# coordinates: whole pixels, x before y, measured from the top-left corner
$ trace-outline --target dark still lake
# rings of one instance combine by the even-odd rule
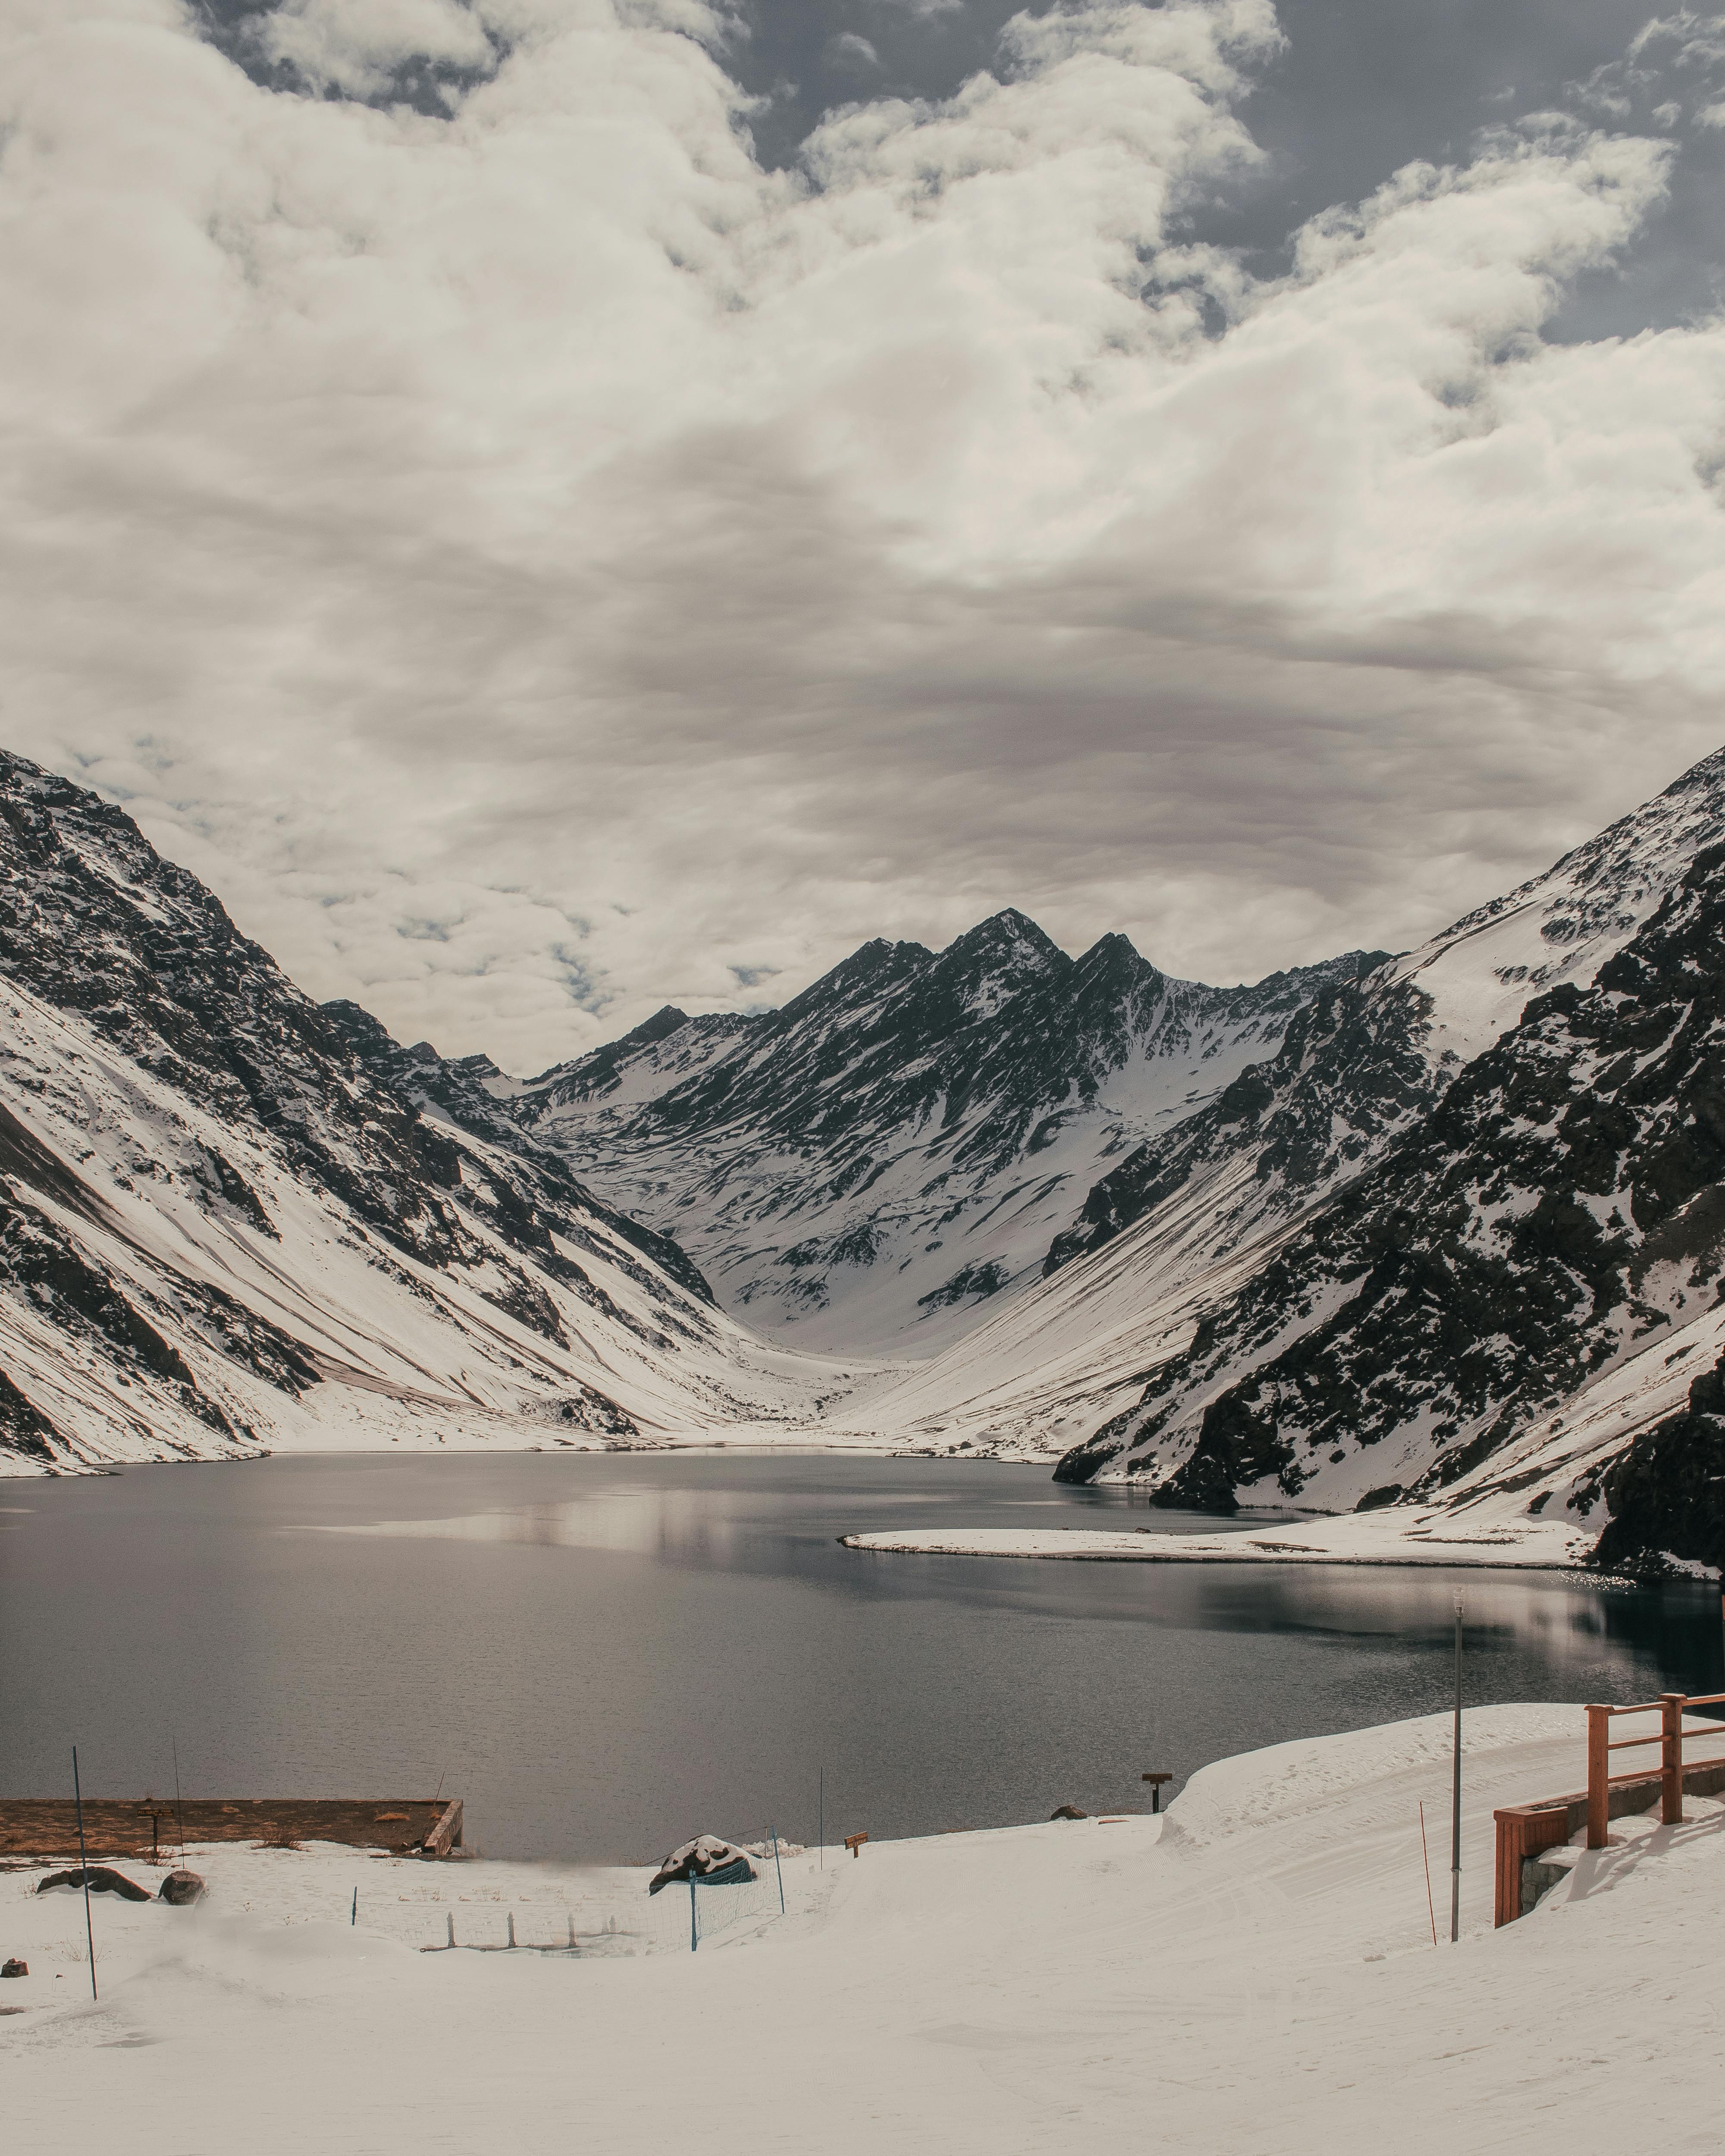
[[[1634,1699],[1722,1688],[1719,1598],[1708,1588],[1595,1589],[1553,1574],[1060,1563],[853,1554],[834,1539],[850,1529],[1109,1524],[1129,1502],[1122,1493],[1059,1488],[1041,1468],[832,1454],[680,1454],[288,1457],[244,1465],[146,1467],[100,1479],[0,1483],[0,1794],[67,1794],[74,1741],[87,1792],[171,1794],[175,1743],[186,1795],[463,1795],[470,1842],[495,1855],[645,1861],[697,1830],[814,1839],[823,1767],[827,1840],[865,1828],[877,1838],[1042,1819],[1063,1801],[1091,1810],[1139,1805],[1145,1768],[1187,1774],[1250,1747],[1433,1711],[1449,1703],[1453,1593],[1466,1594],[1468,1701]],[[1174,1529],[1193,1522],[1135,1507],[1135,1520]]]

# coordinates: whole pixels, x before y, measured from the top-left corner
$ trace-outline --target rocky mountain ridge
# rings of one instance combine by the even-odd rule
[[[721,1302],[755,1326],[819,1348],[926,1354],[973,1326],[985,1302],[1034,1278],[1108,1161],[1191,1113],[1278,1043],[1313,995],[1377,962],[1359,953],[1235,989],[1171,980],[1116,934],[1073,959],[1025,916],[1009,909],[934,952],[914,943],[870,942],[778,1010],[747,1018],[688,1019],[668,1008],[623,1040],[526,1082],[482,1078],[502,1106],[616,1204],[678,1239],[710,1276]]]
[[[1122,1471],[1148,1481],[1161,1502],[1223,1509],[1252,1501],[1350,1506],[1489,1495],[1506,1456],[1661,1331],[1680,1332],[1712,1309],[1724,1214],[1720,998],[1725,986],[1725,847],[1698,842],[1725,836],[1725,755],[1719,755],[1529,886],[1346,993],[1321,997],[1275,1058],[1163,1148],[1125,1164],[1091,1206],[1091,1248],[1155,1214],[1232,1149],[1238,1216],[1278,1190],[1288,1225],[1245,1279],[1199,1316],[1189,1341],[1151,1370],[1139,1395],[1060,1462],[1063,1477]],[[1300,1150],[1301,1094],[1323,1111],[1351,1062],[1367,1079],[1350,1096],[1341,1147]],[[1454,1034],[1480,1031],[1525,984],[1540,988],[1510,1028],[1470,1060],[1431,1050],[1447,996]],[[1549,1501],[1568,1468],[1575,1502],[1590,1503],[1599,1461],[1542,1462],[1530,1502]],[[1530,916],[1548,949],[1538,966],[1502,960],[1502,931],[1526,940]],[[1360,1097],[1387,1106],[1376,1132],[1361,1128]],[[1366,1051],[1344,1050],[1348,1026],[1368,1028]]]
[[[408,1058],[357,1010],[322,1011],[295,987],[195,878],[159,857],[121,809],[22,759],[0,753],[0,1450],[14,1467],[54,1472],[122,1458],[241,1456],[280,1442],[548,1443],[784,1416],[807,1400],[812,1364],[792,1371],[714,1308],[705,1281],[684,1254],[592,1196],[562,1162],[501,1116],[484,1091],[403,1084]]]

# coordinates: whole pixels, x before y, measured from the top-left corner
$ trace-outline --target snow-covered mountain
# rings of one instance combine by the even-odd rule
[[[828,1352],[893,1351],[921,1358],[973,1328],[998,1299],[1038,1277],[1056,1240],[1070,1236],[1088,1192],[1108,1164],[1157,1139],[1275,1050],[1314,996],[1378,962],[1360,953],[1241,988],[1219,989],[1168,978],[1117,934],[1073,959],[1022,913],[1005,911],[935,953],[917,944],[871,942],[778,1011],[752,1017],[690,1019],[668,1008],[624,1040],[522,1084],[476,1070],[493,1096],[614,1204],[677,1238],[712,1281],[720,1302],[764,1330]]]
[[[1671,1352],[1672,1342],[1718,1303],[1725,1238],[1725,847],[1704,850],[1645,926],[1602,967],[1590,988],[1567,982],[1531,1000],[1520,1024],[1464,1068],[1435,1106],[1317,1214],[1147,1383],[1138,1404],[1093,1440],[1094,1452],[1127,1445],[1171,1503],[1230,1506],[1236,1494],[1375,1503],[1435,1495],[1497,1454],[1542,1417],[1558,1417],[1593,1383],[1630,1357]]]
[[[528,1081],[396,1041],[355,1004],[312,1004],[116,808],[15,757],[0,757],[0,1455],[28,1472],[136,1457],[244,1455],[275,1445],[655,1442],[671,1434],[810,1432],[833,1442],[1058,1457],[1061,1476],[1132,1476],[1166,1504],[1471,1507],[1621,1519],[1617,1542],[1666,1532],[1725,1433],[1725,750],[1543,875],[1400,958],[1351,957],[1235,990],[1170,981],[1117,936],[1072,959],[1019,913],[997,915],[942,952],[875,942],[773,1014],[691,1019],[669,1008],[622,1040]]]
[[[411,1074],[434,1055],[400,1050],[353,1006],[324,1012],[299,992],[193,875],[162,860],[121,810],[15,757],[0,755],[0,1454],[11,1469],[52,1471],[126,1458],[242,1456],[278,1444],[555,1444],[803,1417],[819,1392],[845,1389],[831,1368],[768,1349],[715,1306],[699,1271],[680,1250],[597,1199],[475,1086],[413,1089]]]
[[[1295,1443],[1298,1494],[1245,1457],[1199,1444],[1210,1406],[1371,1288],[1326,1266],[1348,1227],[1343,1200],[1389,1161],[1423,1147],[1393,1233],[1411,1239],[1440,1187],[1446,1139],[1431,1121],[1456,1082],[1539,996],[1579,994],[1645,928],[1709,846],[1725,839],[1725,751],[1520,889],[1359,980],[1332,979],[1292,1020],[1276,1055],[1234,1076],[1213,1101],[1123,1159],[1095,1188],[1034,1284],[992,1306],[974,1331],[868,1395],[869,1424],[904,1444],[935,1449],[1060,1454],[1063,1477],[1133,1476],[1173,1502],[1228,1505],[1236,1486],[1255,1502],[1343,1510],[1390,1487],[1440,1489],[1444,1504],[1507,1502],[1481,1494],[1486,1482],[1535,1470],[1584,1507],[1630,1436],[1680,1410],[1696,1363],[1725,1317],[1672,1304],[1670,1322],[1693,1328],[1669,1356],[1620,1351],[1566,1377],[1561,1348],[1553,1348],[1552,1386],[1575,1385],[1557,1420],[1531,1405],[1544,1380],[1517,1388],[1483,1424],[1436,1408],[1406,1435],[1406,1460],[1360,1401],[1352,1405],[1368,1443],[1342,1435],[1324,1450]],[[1381,1356],[1406,1371],[1404,1405],[1435,1381],[1410,1334]],[[1268,1423],[1298,1423],[1291,1395],[1276,1393]],[[1560,1152],[1539,1168],[1560,1191],[1569,1171]],[[1372,1379],[1375,1401],[1399,1383],[1389,1367]],[[1454,1171],[1463,1175],[1483,1140],[1473,1134]],[[835,1409],[835,1426],[852,1428],[852,1402]],[[1579,1061],[1574,1082],[1583,1095],[1593,1081]]]
[[[1114,1311],[1136,1296],[1143,1368],[1117,1410],[1060,1463],[1064,1477],[1125,1471],[1145,1478],[1162,1502],[1225,1508],[1242,1500],[1337,1508],[1527,1488],[1532,1505],[1561,1491],[1584,1512],[1627,1438],[1681,1402],[1701,1351],[1712,1363],[1725,1225],[1725,752],[1538,878],[1359,984],[1322,994],[1271,1062],[1100,1185],[1042,1298],[1057,1308],[1080,1295]],[[932,1397],[958,1375],[932,1367],[920,1379]],[[1017,1323],[1038,1323],[1036,1298],[1025,1297]]]

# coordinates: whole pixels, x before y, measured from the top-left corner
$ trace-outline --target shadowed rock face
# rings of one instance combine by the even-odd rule
[[[439,1132],[450,1169],[463,1181],[460,1147],[444,1133],[449,1125],[493,1147],[485,1178],[474,1183],[470,1199],[507,1243],[561,1278],[583,1278],[557,1255],[552,1233],[582,1245],[591,1233],[583,1219],[598,1221],[707,1303],[713,1299],[704,1276],[673,1239],[655,1233],[605,1204],[574,1177],[560,1155],[533,1141],[485,1087],[482,1072],[492,1068],[482,1058],[447,1062],[425,1041],[404,1049],[359,1004],[345,999],[326,1003],[321,1009],[370,1074],[417,1111],[425,1111],[429,1130]]]
[[[1420,1045],[1430,999],[1409,983],[1343,979],[1320,983],[1312,999],[1293,1016],[1278,1052],[1266,1062],[1249,1065],[1208,1106],[1161,1138],[1137,1150],[1090,1191],[1076,1225],[1055,1240],[1044,1266],[1045,1275],[1101,1246],[1186,1186],[1196,1176],[1241,1151],[1250,1154],[1254,1182],[1278,1184],[1282,1210],[1294,1211],[1363,1161],[1368,1151],[1439,1097],[1450,1075],[1432,1065]],[[1358,954],[1362,973],[1382,954]]]
[[[298,990],[261,947],[239,934],[218,900],[188,872],[162,860],[122,810],[17,757],[0,753],[0,970],[56,1007],[81,1015],[113,1048],[227,1122],[269,1133],[288,1153],[297,1173],[328,1191],[403,1252],[432,1264],[447,1263],[457,1247],[454,1216],[435,1188],[444,1150],[410,1106],[375,1085],[318,1006]],[[234,1199],[244,1204],[245,1192],[229,1168]],[[221,1187],[221,1167],[211,1162],[211,1183]]]
[[[1725,1356],[1698,1377],[1689,1389],[1687,1410],[1640,1434],[1603,1479],[1602,1491],[1611,1514],[1593,1555],[1592,1563],[1604,1571],[1657,1573],[1666,1569],[1668,1556],[1695,1561],[1725,1570]]]
[[[1060,1464],[1063,1476],[1083,1480],[1124,1451],[1133,1470],[1153,1472],[1184,1437],[1183,1455],[1157,1491],[1158,1502],[1230,1511],[1240,1486],[1272,1477],[1283,1496],[1298,1496],[1332,1451],[1414,1438],[1435,1455],[1406,1493],[1429,1496],[1480,1464],[1522,1422],[1570,1395],[1630,1344],[1717,1300],[1725,1232],[1725,847],[1704,850],[1640,932],[1603,966],[1590,989],[1568,983],[1528,1004],[1521,1024],[1471,1064],[1377,1165],[1328,1202],[1229,1304],[1201,1323],[1188,1350],[1154,1373],[1137,1404]]]

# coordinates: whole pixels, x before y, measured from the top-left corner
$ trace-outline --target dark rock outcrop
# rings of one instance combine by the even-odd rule
[[[1695,1561],[1725,1571],[1725,1355],[1712,1368],[1698,1376],[1689,1388],[1687,1410],[1640,1433],[1602,1479],[1602,1494],[1611,1515],[1589,1561],[1605,1572],[1656,1574],[1667,1569],[1670,1557]]]

